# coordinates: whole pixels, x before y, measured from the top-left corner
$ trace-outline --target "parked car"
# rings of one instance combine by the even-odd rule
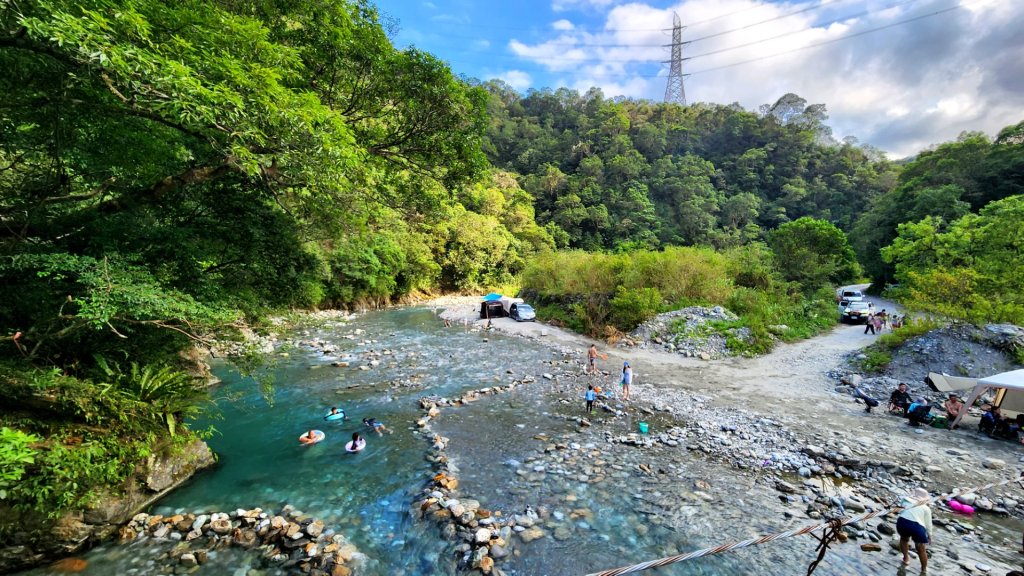
[[[839,321],[857,324],[863,323],[867,321],[869,315],[873,314],[875,310],[872,302],[860,301],[851,301],[843,311]]]
[[[862,301],[864,297],[863,293],[859,290],[853,290],[846,289],[840,290],[837,294],[837,301],[846,301],[850,302],[855,301]]]
[[[511,304],[509,311],[509,316],[513,319],[520,322],[527,321],[536,321],[536,314],[532,306],[524,303]]]

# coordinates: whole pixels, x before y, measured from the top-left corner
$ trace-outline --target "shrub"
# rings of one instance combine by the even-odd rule
[[[662,302],[662,296],[657,288],[627,288],[619,286],[614,297],[609,302],[611,323],[618,328],[624,330],[631,330],[643,322],[651,318],[659,312]]]
[[[876,350],[869,350],[865,352],[865,358],[860,361],[860,366],[865,372],[874,373],[880,373],[891,364],[892,358],[889,353]]]
[[[8,490],[18,484],[26,470],[26,466],[34,463],[38,451],[30,445],[40,440],[37,436],[3,426],[0,430],[0,500],[8,499]]]

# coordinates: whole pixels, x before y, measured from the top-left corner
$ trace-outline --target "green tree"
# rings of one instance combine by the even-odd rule
[[[787,281],[798,282],[805,291],[812,291],[830,283],[841,283],[855,279],[860,273],[860,267],[844,233],[836,227],[828,222],[807,217],[784,224],[769,235],[769,243],[784,277]]]

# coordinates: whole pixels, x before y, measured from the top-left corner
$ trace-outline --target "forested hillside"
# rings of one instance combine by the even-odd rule
[[[562,246],[587,249],[705,244],[724,248],[763,238],[765,231],[805,216],[827,220],[848,232],[872,201],[894,185],[899,169],[871,147],[858,147],[852,139],[841,144],[832,140],[825,107],[788,94],[755,113],[733,106],[700,103],[686,107],[669,104],[606,98],[595,88],[582,95],[569,89],[532,91],[524,97],[497,81],[484,84],[491,96],[488,104],[489,126],[484,148],[494,165],[522,174],[522,186],[535,197],[538,222],[548,228]]]

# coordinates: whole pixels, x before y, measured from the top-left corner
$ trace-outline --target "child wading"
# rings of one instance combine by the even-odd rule
[[[596,393],[594,389],[593,385],[588,385],[588,389],[585,394],[586,408],[587,412],[592,414],[593,410],[594,402],[596,398]]]

